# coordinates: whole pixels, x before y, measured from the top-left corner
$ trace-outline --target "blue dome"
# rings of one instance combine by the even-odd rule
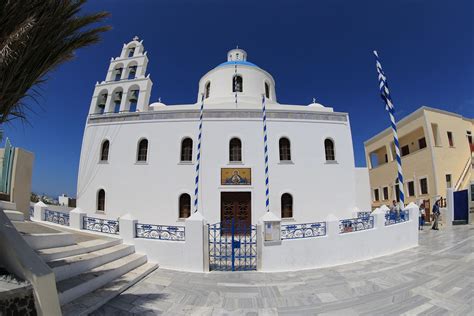
[[[258,67],[258,66],[250,62],[246,61],[228,61],[226,62],[222,63],[216,67],[219,67],[229,65],[235,66],[236,65],[244,65],[249,66]]]

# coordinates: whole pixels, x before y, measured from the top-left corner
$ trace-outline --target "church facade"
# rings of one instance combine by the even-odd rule
[[[338,112],[315,102],[308,105],[282,104],[278,102],[275,80],[269,73],[247,60],[247,54],[242,48],[228,51],[227,60],[206,73],[199,82],[195,102],[170,106],[157,102],[150,103],[152,81],[147,71],[148,58],[142,42],[136,38],[123,46],[120,56],[111,59],[105,80],[96,84],[84,132],[78,177],[77,206],[91,216],[115,220],[124,214],[130,213],[142,223],[166,225],[181,225],[196,209],[211,223],[234,219],[254,225],[266,212],[266,187],[262,103],[266,106],[269,200],[270,211],[282,218],[282,223],[300,223],[322,221],[331,213],[339,218],[350,218],[356,210],[370,211],[370,195],[367,169],[355,167],[349,114]],[[201,105],[203,109],[197,206],[194,205],[196,185],[196,169]]]

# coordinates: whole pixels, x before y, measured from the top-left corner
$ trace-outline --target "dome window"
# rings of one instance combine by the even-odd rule
[[[243,80],[242,76],[238,75],[237,75],[233,77],[233,92],[243,92]]]
[[[325,153],[326,161],[335,161],[335,154],[334,143],[331,139],[327,138],[329,139],[325,139],[324,143],[325,149]]]
[[[266,81],[265,84],[265,96],[268,100],[270,97],[270,88],[268,83]]]
[[[210,94],[210,87],[211,83],[209,82],[207,82],[205,86],[205,97],[206,99],[209,98]]]

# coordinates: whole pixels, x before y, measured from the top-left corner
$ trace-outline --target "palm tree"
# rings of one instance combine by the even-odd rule
[[[15,118],[26,119],[26,111],[30,106],[24,102],[26,98],[30,97],[34,100],[38,93],[35,87],[45,81],[45,75],[59,65],[73,58],[75,50],[99,42],[101,32],[109,30],[109,26],[92,27],[92,24],[102,21],[109,13],[103,12],[84,15],[78,15],[86,0],[2,0],[0,4],[0,125]]]

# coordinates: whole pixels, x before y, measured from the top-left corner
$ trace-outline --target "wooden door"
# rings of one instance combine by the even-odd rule
[[[425,207],[425,222],[431,222],[431,211],[430,200],[428,199],[426,200],[424,200],[423,203]]]
[[[234,218],[234,222],[240,224],[248,226],[252,225],[251,224],[251,192],[221,192],[221,222],[226,223],[230,223]]]

